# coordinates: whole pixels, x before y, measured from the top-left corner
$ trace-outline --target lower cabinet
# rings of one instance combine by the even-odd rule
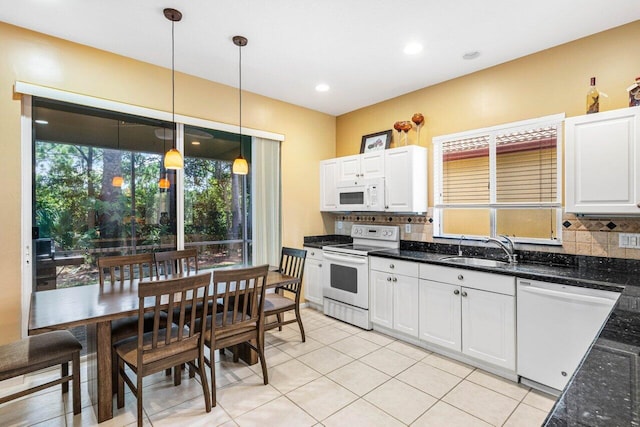
[[[417,338],[418,334],[419,308],[418,294],[419,292],[418,263],[392,260],[372,257],[370,261],[370,317],[373,324],[397,331],[409,336]]]
[[[322,275],[323,254],[322,250],[316,248],[306,247],[303,249],[307,250],[307,255],[304,270],[304,295],[306,302],[314,308],[322,310],[323,304]]]
[[[515,278],[506,276],[474,271],[422,264],[420,268],[419,299],[419,339],[452,350],[461,352],[466,355],[509,370],[515,370],[516,331],[515,326]],[[431,277],[438,280],[428,280],[423,277]]]

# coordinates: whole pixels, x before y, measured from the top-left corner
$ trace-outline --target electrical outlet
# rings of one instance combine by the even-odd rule
[[[342,230],[343,228],[343,223],[342,221],[338,221],[337,224],[337,226],[338,230]]]
[[[411,224],[405,224],[405,233],[411,233]]]
[[[630,233],[620,233],[619,238],[619,248],[640,248],[640,234]]]

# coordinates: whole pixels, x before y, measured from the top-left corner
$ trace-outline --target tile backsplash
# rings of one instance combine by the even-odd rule
[[[599,218],[585,217],[579,217],[574,214],[564,213],[562,221],[562,246],[544,245],[517,245],[521,249],[544,252],[553,252],[615,258],[640,259],[640,249],[626,248],[619,248],[619,233],[640,233],[640,217]],[[336,234],[350,235],[351,226],[356,223],[400,225],[401,240],[425,242],[443,242],[451,239],[433,238],[433,221],[432,217],[433,209],[429,208],[425,215],[399,215],[379,213],[367,213],[333,214],[334,220],[334,230]],[[405,224],[411,224],[411,232],[407,233],[405,229]]]

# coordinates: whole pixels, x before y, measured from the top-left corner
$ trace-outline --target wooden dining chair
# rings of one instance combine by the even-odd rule
[[[118,373],[117,392],[117,408],[124,407],[124,382],[137,398],[137,410],[138,426],[142,426],[143,394],[143,377],[188,363],[191,370],[199,374],[205,401],[206,412],[211,412],[211,403],[205,370],[204,353],[204,334],[194,328],[188,328],[187,323],[205,322],[207,314],[206,303],[203,311],[190,310],[187,315],[187,307],[196,304],[198,300],[208,300],[211,272],[202,274],[162,280],[144,281],[139,283],[138,290],[139,303],[138,316],[138,335],[115,344],[114,349],[117,356]],[[153,321],[151,331],[145,331],[145,313],[151,313]],[[135,385],[125,369],[125,364],[136,376]],[[176,369],[174,382],[178,383],[178,378],[181,374],[180,369]],[[145,306],[145,300],[153,299],[153,306]],[[161,321],[164,312],[169,314],[166,322]],[[173,316],[175,312],[179,313],[178,317]]]
[[[122,286],[127,286],[133,281],[146,278],[157,277],[154,268],[154,256],[150,253],[120,256],[112,256],[100,257],[97,261],[99,272],[99,280],[101,292],[119,292]],[[138,320],[137,316],[133,316],[114,320],[111,322],[111,343],[113,344],[121,340],[138,335]],[[112,384],[115,386],[117,379],[117,369],[115,353],[112,353]],[[150,330],[153,324],[153,318],[149,315],[145,315],[145,331]],[[166,321],[166,315],[164,315],[162,320]]]
[[[264,384],[268,384],[267,369],[264,352],[263,306],[268,270],[268,265],[254,267],[224,270],[215,270],[213,274],[213,291],[209,299],[218,302],[219,312],[211,314],[207,320],[205,344],[210,350],[209,358],[205,358],[205,362],[211,369],[212,406],[216,406],[215,360],[214,355],[216,350],[235,346],[244,343],[257,352],[261,364]]]
[[[155,252],[154,257],[157,275],[160,277],[168,277],[172,275],[186,275],[195,273],[196,275],[198,272],[198,253],[196,248],[190,248],[190,249]]]
[[[283,325],[297,322],[301,333],[302,342],[305,342],[305,334],[300,313],[300,300],[302,288],[302,281],[307,250],[283,247],[281,253],[281,257],[279,267],[279,272],[299,279],[296,283],[280,286],[276,288],[275,293],[266,293],[264,306],[265,314],[265,319],[276,319],[265,324],[265,330],[277,328],[281,331]],[[295,316],[293,319],[284,320],[284,312],[293,311]],[[292,299],[284,295],[287,293],[291,294],[294,298]]]

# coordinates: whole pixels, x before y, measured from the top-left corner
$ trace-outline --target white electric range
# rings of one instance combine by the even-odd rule
[[[369,314],[369,262],[368,255],[377,251],[400,248],[400,232],[398,226],[368,225],[355,224],[351,229],[352,244],[345,244],[322,247],[325,265],[322,282],[323,286],[324,308],[325,314],[367,330],[372,329]]]

